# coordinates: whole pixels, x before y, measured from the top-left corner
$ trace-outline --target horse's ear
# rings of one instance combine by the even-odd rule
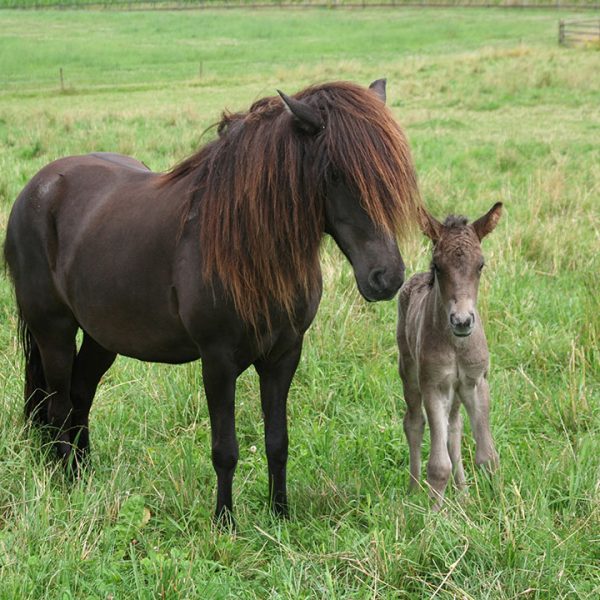
[[[503,206],[501,202],[497,202],[487,213],[472,223],[472,225],[480,241],[481,240],[492,231],[493,231],[497,224],[501,216]]]
[[[295,119],[300,128],[308,134],[313,135],[324,129],[325,125],[318,111],[303,102],[290,97],[278,89],[277,91],[284,103],[285,108]]]
[[[386,103],[386,84],[387,80],[384,78],[373,81],[369,86],[369,90],[370,89],[375,92],[380,99],[381,99],[384,104]]]
[[[435,245],[441,236],[443,225],[428,212],[424,207],[420,207],[418,217],[421,230]]]

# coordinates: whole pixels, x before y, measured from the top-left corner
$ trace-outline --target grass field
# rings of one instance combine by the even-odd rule
[[[199,147],[202,132],[224,108],[239,109],[279,88],[291,92],[317,80],[348,79],[365,84],[386,75],[389,102],[410,137],[425,202],[439,218],[454,211],[477,217],[500,199],[507,208],[498,228],[484,244],[487,264],[479,300],[491,350],[492,426],[503,466],[492,479],[474,471],[473,442],[467,430],[463,447],[469,484],[469,501],[460,505],[450,492],[445,512],[431,514],[425,493],[407,498],[408,452],[402,429],[403,401],[396,365],[395,302],[367,305],[359,296],[349,267],[330,241],[323,245],[324,297],[290,394],[290,522],[275,521],[266,509],[266,472],[256,375],[247,372],[238,383],[239,461],[234,490],[238,521],[237,534],[224,534],[211,527],[215,481],[210,460],[208,417],[197,363],[173,368],[120,358],[101,384],[92,415],[93,473],[71,487],[22,422],[22,377],[12,293],[4,277],[0,287],[1,399],[0,438],[0,598],[596,598],[600,593],[600,377],[598,275],[600,268],[600,52],[593,49],[561,49],[556,46],[557,21],[565,12],[473,10],[406,11],[241,11],[185,13],[0,12],[0,217],[3,231],[10,207],[22,186],[40,167],[58,156],[100,150],[130,153],[160,171]],[[410,273],[428,266],[429,247],[416,237],[401,245]]]

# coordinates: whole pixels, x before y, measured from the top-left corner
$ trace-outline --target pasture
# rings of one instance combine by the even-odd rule
[[[267,510],[267,473],[256,375],[248,371],[238,385],[236,422],[241,454],[234,485],[238,532],[226,534],[211,526],[216,481],[210,459],[210,435],[199,364],[172,366],[142,363],[120,357],[101,383],[91,415],[93,470],[84,480],[70,486],[50,457],[40,451],[40,438],[25,427],[22,412],[22,369],[12,291],[4,275],[0,287],[0,393],[0,598],[592,598],[600,595],[600,378],[598,274],[600,270],[600,51],[557,47],[557,21],[568,12],[479,10],[250,11],[236,10],[179,13],[0,12],[0,216],[3,233],[12,201],[38,168],[62,155],[111,150],[135,156],[155,170],[165,170],[215,134],[202,132],[218,119],[222,108],[242,109],[278,88],[291,93],[313,82],[346,78],[366,85],[375,78],[388,77],[388,101],[409,137],[425,203],[439,219],[452,211],[476,217],[500,200],[506,211],[496,231],[482,245],[487,260],[478,301],[491,351],[491,427],[502,463],[493,478],[474,470],[474,445],[467,426],[463,447],[469,495],[462,504],[450,489],[444,511],[432,514],[425,492],[408,497],[408,450],[402,427],[404,405],[396,367],[396,302],[368,304],[359,297],[350,267],[330,239],[322,247],[324,293],[289,398],[290,453],[288,480],[292,519],[278,522]],[[417,234],[400,244],[408,275],[428,267],[430,248]]]

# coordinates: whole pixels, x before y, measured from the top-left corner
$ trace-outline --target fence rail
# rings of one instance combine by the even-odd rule
[[[0,9],[42,9],[75,10],[79,9],[122,10],[179,10],[249,8],[255,9],[262,8],[367,8],[416,7],[449,8],[454,7],[495,8],[587,9],[600,10],[600,0],[591,1],[587,0],[0,0]]]
[[[559,20],[559,44],[565,46],[571,46],[585,44],[596,44],[600,45],[600,18],[596,19],[570,20]]]

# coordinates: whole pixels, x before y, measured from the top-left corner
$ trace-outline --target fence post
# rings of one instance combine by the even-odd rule
[[[564,21],[561,19],[559,22],[559,37],[558,41],[559,45],[564,45]]]

